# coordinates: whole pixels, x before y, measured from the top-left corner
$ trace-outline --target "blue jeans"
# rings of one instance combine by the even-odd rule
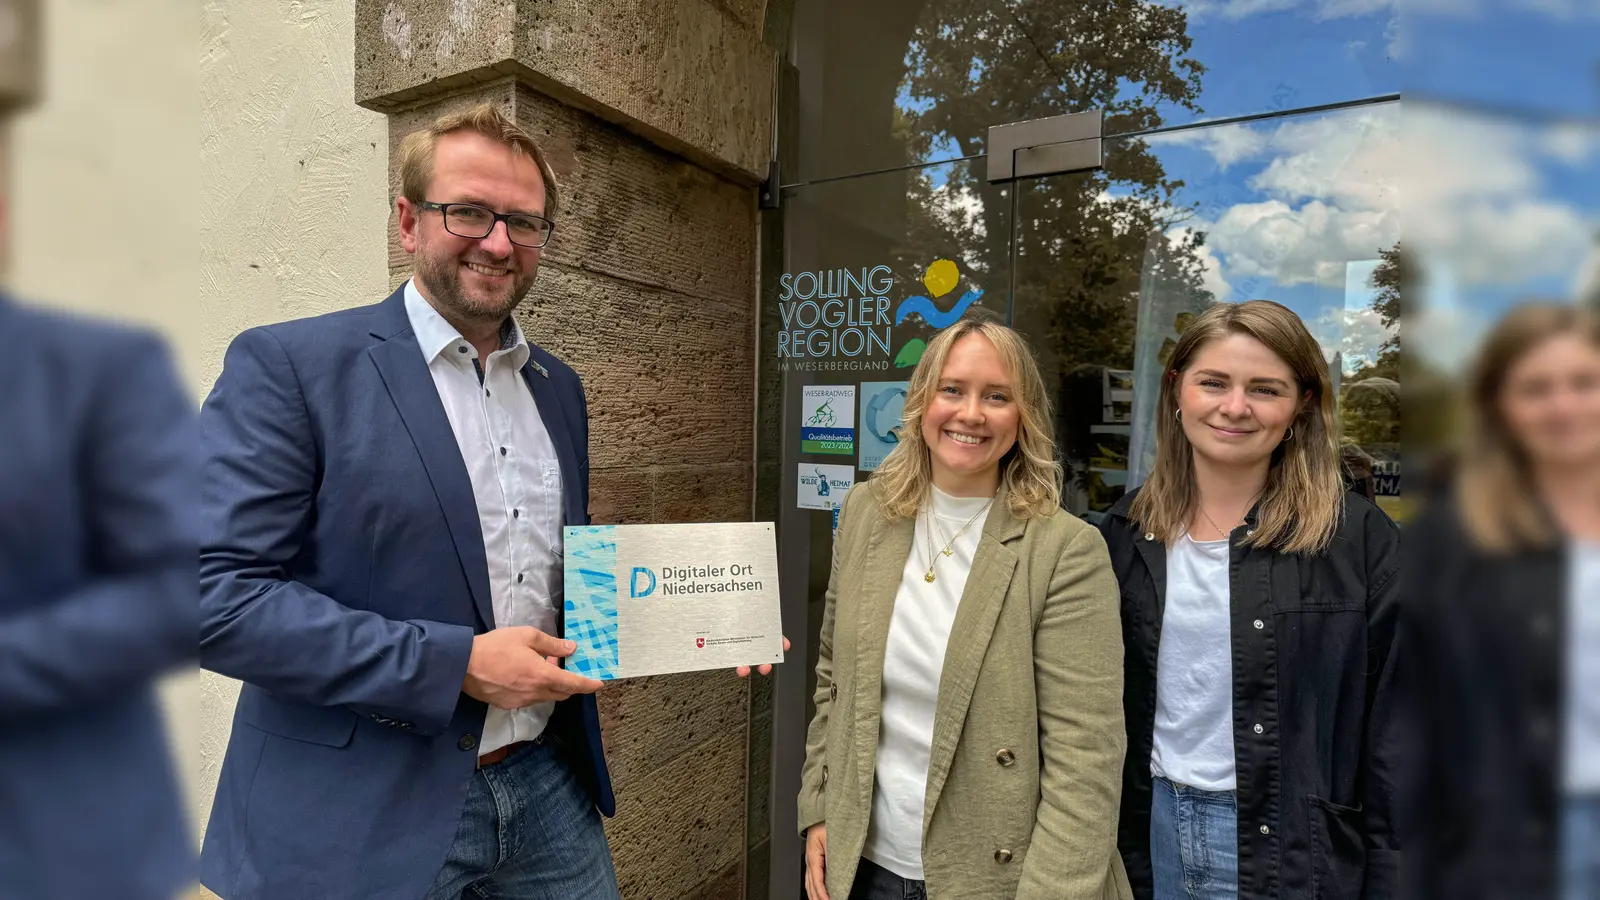
[[[1153,787],[1150,852],[1153,875],[1155,900],[1236,900],[1238,892],[1237,812],[1234,792],[1212,792],[1170,782],[1166,778],[1155,777]]]
[[[926,900],[925,882],[908,880],[862,856],[848,900]]]
[[[1563,879],[1563,900],[1600,900],[1600,795],[1568,797],[1564,808],[1562,861]]]
[[[475,771],[453,844],[426,900],[619,900],[619,891],[600,815],[559,752],[558,742],[547,736],[515,750],[503,761]]]

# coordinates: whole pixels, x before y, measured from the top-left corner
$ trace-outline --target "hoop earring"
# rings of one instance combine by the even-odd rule
[[[1294,427],[1290,426],[1281,442],[1287,442],[1291,440],[1293,436],[1293,428]]]
[[[1175,410],[1175,416],[1176,420],[1181,422],[1181,408]]]

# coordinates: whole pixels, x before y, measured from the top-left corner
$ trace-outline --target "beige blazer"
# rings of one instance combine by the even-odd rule
[[[1099,531],[1064,511],[1046,519],[1019,520],[1010,513],[1003,493],[991,508],[954,622],[939,686],[922,826],[924,874],[929,900],[1096,900],[1133,897],[1115,844],[1126,739],[1121,701],[1123,656],[1117,583]],[[885,518],[871,481],[851,489],[841,511],[820,638],[815,716],[809,727],[799,806],[799,827],[825,824],[828,843],[826,885],[835,900],[848,897],[868,832],[881,713],[882,677],[891,614],[913,539],[914,520]]]

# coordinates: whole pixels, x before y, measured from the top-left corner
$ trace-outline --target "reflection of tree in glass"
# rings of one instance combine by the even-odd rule
[[[1380,251],[1380,262],[1373,274],[1370,285],[1377,290],[1371,307],[1384,326],[1395,331],[1381,346],[1377,358],[1343,380],[1341,392],[1341,418],[1345,441],[1369,449],[1380,446],[1397,445],[1400,439],[1400,389],[1401,375],[1399,326],[1402,312],[1402,287],[1410,278],[1407,261],[1401,254],[1401,246],[1398,241],[1393,247]]]
[[[924,156],[935,143],[953,142],[964,155],[981,154],[991,125],[1096,109],[1105,110],[1107,135],[1160,126],[1163,102],[1196,111],[1203,65],[1187,56],[1191,46],[1183,10],[1136,0],[1067,5],[1051,0],[928,0],[910,44],[904,89],[912,101],[902,124],[914,155]],[[1169,179],[1143,141],[1121,141],[1109,149],[1104,171],[1020,183],[1015,312],[1043,355],[1059,357],[1059,369],[1080,362],[1131,367],[1134,308],[1147,235],[1173,227],[1193,211],[1175,204],[1183,182]],[[937,192],[925,181],[913,233],[944,253],[954,245],[980,272],[1003,272],[1007,254],[1004,204],[971,202],[982,171],[962,165]],[[1191,273],[1197,286],[1202,269],[1196,253],[1205,236],[1195,233],[1179,240],[1166,264]]]
[[[928,0],[912,37],[903,91],[910,99],[897,124],[914,157],[926,158],[934,146],[955,145],[964,156],[981,154],[991,125],[1098,109],[1104,111],[1106,135],[1145,130],[1162,125],[1162,104],[1196,111],[1203,65],[1193,58],[1183,10],[1140,0],[1068,5],[1051,0]],[[1144,140],[1120,140],[1107,145],[1104,170],[1014,183],[1018,214],[1012,320],[1036,348],[1047,384],[1063,388],[1062,405],[1073,405],[1063,376],[1084,366],[1132,369],[1141,273],[1197,296],[1201,308],[1214,300],[1202,285],[1204,233],[1181,231],[1146,260],[1147,237],[1167,233],[1194,215],[1194,206],[1178,202],[1183,182],[1169,177]],[[1007,269],[1010,204],[982,184],[982,165],[955,165],[912,178],[905,269],[936,253],[963,261],[963,267],[988,284]],[[1067,459],[1085,461],[1098,450],[1087,426],[1104,421],[1097,376],[1084,371],[1081,386],[1095,391],[1081,404],[1092,419],[1063,411],[1060,439]]]

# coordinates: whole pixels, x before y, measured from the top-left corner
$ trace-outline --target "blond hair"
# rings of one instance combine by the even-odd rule
[[[1013,515],[1021,519],[1052,516],[1061,505],[1062,467],[1056,458],[1049,399],[1035,359],[1024,340],[1012,329],[982,317],[965,318],[940,332],[930,342],[909,380],[899,441],[870,479],[885,514],[891,518],[914,517],[928,495],[933,476],[930,452],[922,435],[922,419],[933,401],[947,357],[954,343],[969,335],[983,336],[995,349],[1008,376],[1020,414],[1016,444],[1001,458],[1001,490]]]
[[[1264,344],[1290,367],[1302,396],[1307,397],[1292,423],[1293,433],[1273,453],[1255,527],[1245,544],[1295,553],[1317,553],[1326,549],[1337,532],[1345,491],[1339,468],[1338,430],[1328,368],[1320,348],[1299,317],[1283,305],[1262,299],[1236,304],[1219,304],[1199,315],[1181,335],[1160,386],[1156,408],[1156,452],[1151,474],[1132,504],[1131,517],[1143,529],[1167,544],[1181,535],[1194,511],[1198,498],[1191,445],[1175,415],[1182,376],[1205,344],[1233,334],[1245,334]]]
[[[1600,321],[1577,307],[1558,303],[1537,303],[1519,307],[1510,312],[1488,333],[1470,374],[1468,402],[1469,435],[1461,450],[1458,480],[1462,521],[1470,538],[1483,549],[1500,552],[1547,547],[1557,540],[1556,527],[1530,485],[1532,476],[1527,459],[1501,415],[1500,406],[1510,369],[1548,340],[1570,334],[1579,334],[1600,345]]]
[[[430,125],[407,135],[398,150],[401,195],[413,203],[423,202],[433,180],[435,153],[439,139],[445,135],[463,131],[475,132],[496,141],[534,160],[543,180],[545,193],[544,218],[555,221],[560,207],[560,193],[556,178],[535,138],[498,107],[485,101],[464,111],[442,116]]]

